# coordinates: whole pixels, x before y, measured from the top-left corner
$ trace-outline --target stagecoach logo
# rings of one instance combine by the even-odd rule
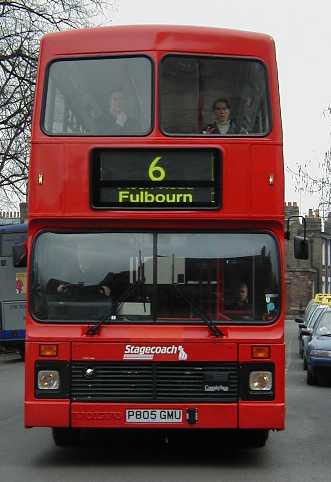
[[[155,355],[177,355],[178,360],[187,360],[188,356],[184,349],[182,345],[158,346],[144,346],[126,345],[124,352],[123,359],[146,360],[153,360]]]

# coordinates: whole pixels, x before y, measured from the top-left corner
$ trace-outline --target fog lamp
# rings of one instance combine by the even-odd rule
[[[251,371],[249,375],[249,386],[250,390],[255,391],[270,391],[272,388],[272,372],[268,371]]]
[[[40,370],[38,373],[38,389],[43,390],[55,390],[59,389],[60,383],[60,378],[59,371],[55,370]]]

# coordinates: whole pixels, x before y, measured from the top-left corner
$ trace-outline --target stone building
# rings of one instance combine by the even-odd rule
[[[331,291],[331,213],[329,213],[327,219],[323,220],[320,216],[318,211],[309,210],[308,216],[305,216],[309,251],[309,258],[306,260],[299,260],[294,258],[293,247],[293,239],[294,235],[303,235],[303,225],[299,218],[293,218],[290,223],[291,240],[286,241],[286,290],[287,316],[294,316],[302,313],[310,299],[317,293],[322,292],[326,293]],[[285,217],[287,220],[289,216],[299,216],[299,208],[296,203],[285,203]]]
[[[14,224],[23,223],[27,221],[27,203],[23,202],[21,202],[19,208],[20,206],[20,211],[0,211],[0,225],[9,224]]]

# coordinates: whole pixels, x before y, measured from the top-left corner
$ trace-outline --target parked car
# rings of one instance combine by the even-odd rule
[[[295,321],[298,325],[298,352],[300,357],[302,358],[303,356],[302,330],[306,329],[310,320],[312,317],[315,311],[322,305],[319,305],[321,304],[314,301],[307,306],[307,307],[303,318],[296,318]]]
[[[311,320],[316,310],[318,310],[319,306],[324,305],[322,304],[327,304],[327,297],[331,297],[331,295],[319,293],[308,303],[303,318],[296,318],[295,321],[298,325],[298,343],[299,349],[298,347],[299,356],[303,359],[303,349],[302,334],[302,330],[307,328],[309,323]]]
[[[307,361],[307,384],[312,385],[319,383],[323,384],[325,380],[331,378],[331,308],[330,306],[325,309],[315,325],[313,331],[309,335],[309,330],[303,330],[304,335],[310,336],[310,340],[307,345],[306,355]]]
[[[305,371],[307,368],[307,346],[311,339],[311,335],[313,332],[315,326],[324,312],[329,306],[323,304],[319,304],[310,317],[308,321],[306,326],[301,331],[301,337],[300,341],[301,345],[300,349],[301,349],[303,361],[303,367]],[[310,334],[304,334],[307,330]]]

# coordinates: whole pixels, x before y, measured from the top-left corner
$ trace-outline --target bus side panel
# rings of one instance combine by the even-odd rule
[[[1,234],[1,250],[4,250],[3,245],[5,245],[6,256],[0,256],[0,342],[6,347],[15,347],[20,346],[23,350],[23,344],[25,336],[26,280],[26,267],[21,267],[17,268],[13,266],[13,258],[9,255],[11,251],[11,247],[8,240],[5,244],[3,239],[6,234],[11,235],[8,225],[8,230]]]
[[[8,301],[2,303],[2,328],[4,331],[13,330],[17,331],[20,330],[25,330],[25,315],[26,301]]]

